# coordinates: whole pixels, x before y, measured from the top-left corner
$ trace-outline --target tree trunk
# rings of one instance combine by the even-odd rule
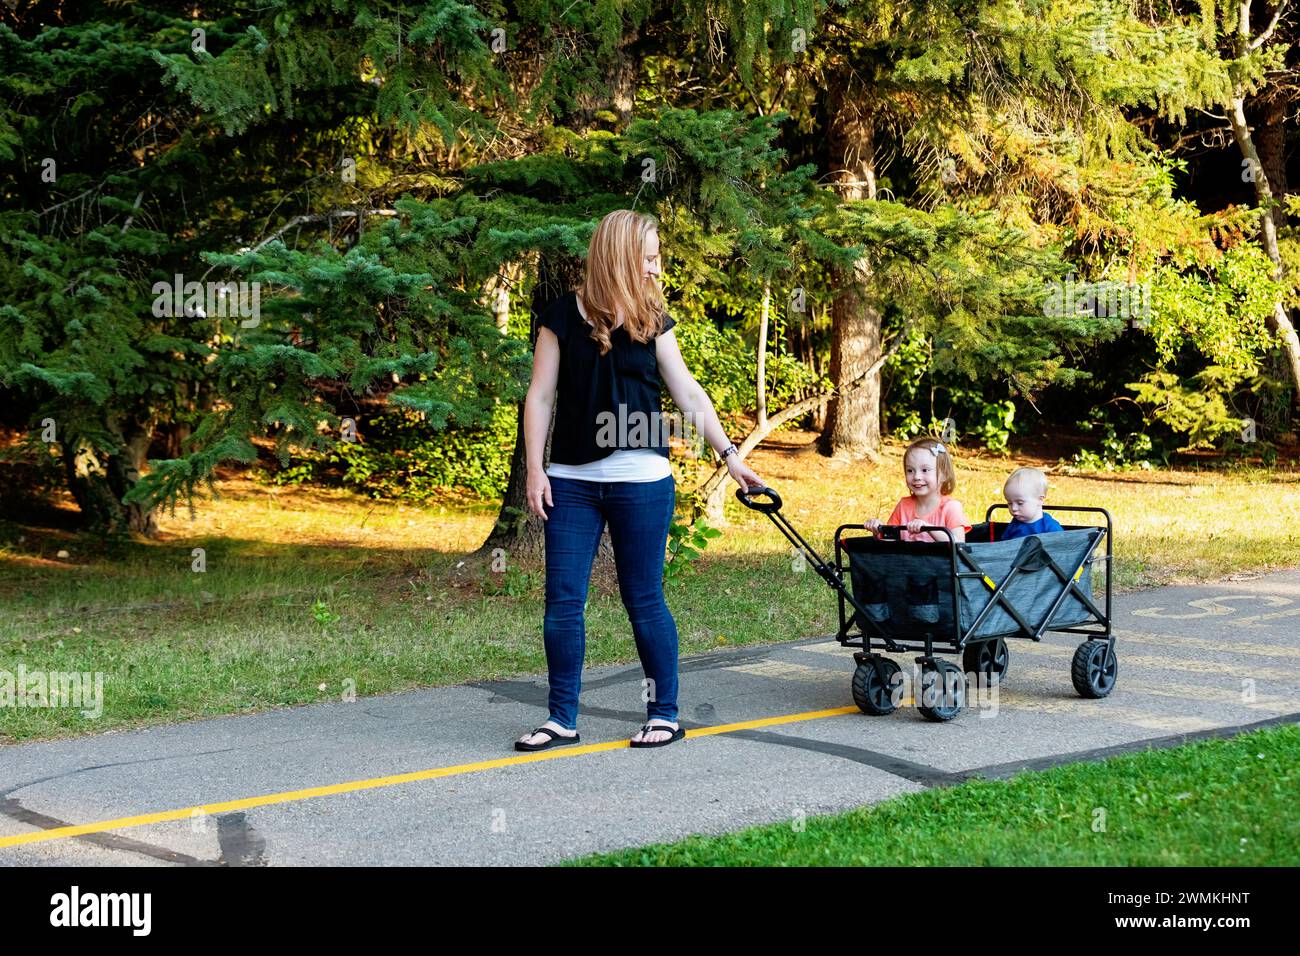
[[[87,529],[103,534],[136,534],[152,538],[157,532],[156,516],[154,510],[135,504],[125,504],[122,499],[138,482],[152,436],[152,427],[132,429],[122,440],[119,451],[106,455],[98,454],[75,436],[69,436],[63,445],[65,474],[69,489],[82,513]]]
[[[504,336],[509,334],[508,324],[513,290],[518,288],[524,277],[524,269],[520,262],[508,262],[503,264],[499,271],[484,284],[484,303],[492,310],[497,329]]]
[[[827,136],[832,175],[843,200],[876,198],[875,154],[873,120],[862,105],[870,100],[861,89],[851,92],[848,75],[840,71],[829,76]],[[864,283],[869,273],[866,261],[861,259],[851,272],[837,271],[835,284],[837,291],[832,302],[832,349],[830,375],[836,390],[859,377],[881,355],[881,315],[864,294]],[[866,386],[848,395],[833,396],[827,405],[825,424],[818,441],[818,450],[825,456],[877,460],[880,446],[880,377],[878,369]]]
[[[824,372],[824,368],[821,357],[817,350],[816,334],[817,314],[815,307],[810,307],[807,328],[807,354],[814,373],[819,379]],[[825,429],[829,400],[822,400],[811,412],[812,425],[811,430],[819,434]]]
[[[480,555],[501,547],[509,555],[540,561],[544,555],[544,525],[543,520],[529,513],[526,495],[527,471],[526,446],[524,431],[524,401],[517,403],[516,441],[512,455],[510,474],[497,521],[487,539],[475,554]],[[539,257],[537,282],[533,289],[531,307],[530,342],[535,348],[539,326],[538,320],[549,304],[574,288],[582,280],[582,261],[574,257],[557,258],[544,255]],[[549,464],[552,429],[548,429],[542,467]]]
[[[767,415],[766,394],[766,359],[771,293],[770,282],[765,280],[763,292],[758,342],[756,381],[756,412],[758,425],[762,427],[766,422]]]
[[[155,434],[153,447],[158,451],[158,457],[169,459],[181,458],[185,451],[185,443],[189,438],[192,432],[191,426],[183,422],[172,422],[164,425],[160,425]]]
[[[1280,203],[1285,183],[1277,183],[1277,194],[1262,160],[1245,113],[1244,92],[1238,89],[1228,105],[1227,112],[1235,139],[1253,177],[1256,202],[1260,210],[1261,242],[1274,265],[1275,275],[1280,278],[1284,272],[1278,245],[1278,219],[1272,208],[1275,197]],[[1277,335],[1287,360],[1293,388],[1293,400],[1300,400],[1300,338],[1283,303],[1280,299],[1275,305],[1268,325]],[[1251,0],[1239,0],[1238,7],[1237,29],[1234,39],[1236,54],[1240,58],[1246,56],[1253,40],[1250,23]],[[1276,157],[1270,157],[1270,163],[1276,165]]]
[[[1260,208],[1261,241],[1275,268],[1275,274],[1280,277],[1283,271],[1277,236],[1277,226],[1271,208],[1274,197],[1270,182],[1257,150],[1245,113],[1243,96],[1234,96],[1230,105],[1229,116],[1236,141],[1254,176],[1254,187],[1257,204]],[[1275,304],[1269,325],[1278,336],[1287,359],[1295,396],[1300,397],[1300,338],[1283,303],[1279,300]]]
[[[1261,167],[1266,176],[1271,193],[1279,201],[1273,210],[1275,228],[1280,229],[1285,226],[1285,214],[1283,203],[1289,191],[1286,170],[1285,120],[1288,107],[1288,97],[1282,88],[1274,87],[1250,104],[1249,114],[1255,118],[1253,136]]]

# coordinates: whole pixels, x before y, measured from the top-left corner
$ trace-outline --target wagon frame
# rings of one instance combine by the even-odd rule
[[[1074,633],[1087,638],[1076,650],[1070,675],[1077,693],[1088,698],[1105,697],[1113,687],[1117,670],[1112,623],[1113,521],[1107,509],[1078,506],[1053,506],[1052,511],[1102,515],[1105,524],[1063,525],[1063,531],[1091,531],[1085,547],[1064,567],[1036,535],[1025,536],[1008,570],[995,582],[970,548],[986,531],[992,544],[1005,524],[992,521],[995,510],[1008,508],[1004,503],[988,507],[983,524],[975,526],[966,541],[907,542],[884,540],[873,535],[845,538],[846,531],[866,529],[862,524],[844,524],[835,529],[835,563],[825,562],[781,513],[781,498],[772,488],[763,487],[735,492],[745,506],[766,514],[838,595],[839,626],[834,638],[844,647],[855,649],[854,700],[865,713],[882,716],[896,708],[901,669],[881,654],[917,653],[927,700],[919,705],[923,716],[936,721],[950,720],[960,712],[965,690],[965,673],[974,669],[986,675],[990,683],[1000,682],[1008,667],[1007,637],[1040,641],[1047,631]],[[881,624],[845,583],[853,583],[853,563],[844,559],[855,549],[898,558],[947,556],[951,598],[951,621],[945,626],[912,625],[911,631],[922,630],[924,636],[902,635]],[[1036,625],[1007,596],[1020,576],[1045,570],[1053,576],[1058,589]],[[963,582],[979,582],[988,590],[987,601],[963,626]],[[1105,564],[1104,608],[1098,606],[1091,592],[1091,569],[1098,561]],[[1073,597],[1087,613],[1080,619],[1052,626],[1067,599]],[[1015,625],[986,630],[998,609]],[[962,653],[965,672],[936,655]],[[923,530],[947,534],[944,528],[926,525]],[[1078,586],[1087,569],[1088,590]],[[1105,539],[1104,555],[1097,552]],[[943,697],[933,691],[942,685]]]

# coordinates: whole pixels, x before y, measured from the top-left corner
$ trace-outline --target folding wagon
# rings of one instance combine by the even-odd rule
[[[998,541],[1008,523],[992,521],[993,513],[1007,505],[993,504],[963,542],[906,542],[899,540],[900,526],[881,526],[881,539],[871,534],[847,537],[845,532],[865,529],[863,524],[843,524],[835,532],[835,564],[824,561],[780,512],[782,500],[772,488],[762,487],[735,493],[744,505],[767,515],[837,593],[839,600],[839,644],[856,649],[852,692],[855,703],[866,715],[887,715],[900,704],[903,678],[900,666],[882,654],[914,653],[921,672],[919,710],[929,720],[948,721],[961,712],[968,678],[991,684],[1004,680],[1010,665],[1006,638],[1026,638],[1037,643],[1048,630],[1083,635],[1072,661],[1071,679],[1077,693],[1086,698],[1105,698],[1114,687],[1118,670],[1111,624],[1112,520],[1106,509],[1052,505],[1051,511],[1099,515],[1105,523],[1064,525],[1062,531]],[[1093,566],[1104,563],[1104,610],[1093,600]],[[935,655],[962,653],[962,668]],[[928,525],[925,531],[945,531]]]

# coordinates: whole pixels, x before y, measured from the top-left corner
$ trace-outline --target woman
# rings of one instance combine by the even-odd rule
[[[660,426],[661,388],[665,383],[675,403],[727,463],[730,474],[744,490],[763,484],[728,440],[709,398],[684,365],[657,279],[660,269],[657,223],[652,217],[621,209],[605,216],[592,234],[583,285],[552,303],[542,316],[525,410],[528,509],[545,521],[546,591],[544,638],[549,674],[549,718],[545,724],[515,742],[516,749],[532,751],[579,742],[576,727],[585,643],[584,612],[591,570],[605,523],[609,525],[620,589],[648,683],[647,722],[630,741],[633,747],[665,746],[685,736],[677,721],[678,633],[661,588],[666,545],[676,492],[666,435]],[[543,472],[543,454],[554,401],[558,403],[549,468]]]

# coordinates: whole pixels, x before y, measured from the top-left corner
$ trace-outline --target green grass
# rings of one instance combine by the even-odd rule
[[[200,504],[197,516],[165,515],[159,540],[115,545],[51,527],[12,521],[0,524],[0,670],[104,672],[104,714],[90,721],[73,708],[0,708],[0,742],[45,739],[250,710],[543,672],[543,579],[540,564],[510,560],[519,576],[508,594],[484,567],[456,576],[456,563],[485,540],[498,510],[493,502],[452,502],[420,508],[321,489],[278,489],[241,479],[223,482],[221,499]],[[1174,472],[1054,477],[1049,503],[1104,504],[1116,517],[1116,582],[1119,590],[1295,565],[1300,536],[1300,475],[1284,470],[1235,474]],[[809,567],[798,571],[790,546],[768,519],[728,497],[726,534],[712,541],[696,572],[667,586],[684,656],[734,646],[831,634],[838,622],[835,596]],[[784,514],[823,554],[837,525],[886,515],[902,491],[898,446],[879,465],[847,464],[779,448],[756,450],[750,464],[785,500]],[[587,612],[588,664],[635,662],[635,644],[612,574],[595,580]],[[978,521],[1011,469],[1032,459],[967,458],[960,461],[958,497]],[[1252,510],[1247,527],[1235,526],[1241,501],[1261,499],[1270,507]],[[206,571],[192,571],[192,549],[205,548]]]
[[[980,781],[908,795],[845,813],[756,827],[717,837],[695,836],[679,842],[579,858],[564,865],[597,866],[1293,866],[1300,862],[1300,821],[1294,806],[1300,787],[1300,726],[1288,726],[1163,750],[1152,750],[1018,775],[1006,781]]]

